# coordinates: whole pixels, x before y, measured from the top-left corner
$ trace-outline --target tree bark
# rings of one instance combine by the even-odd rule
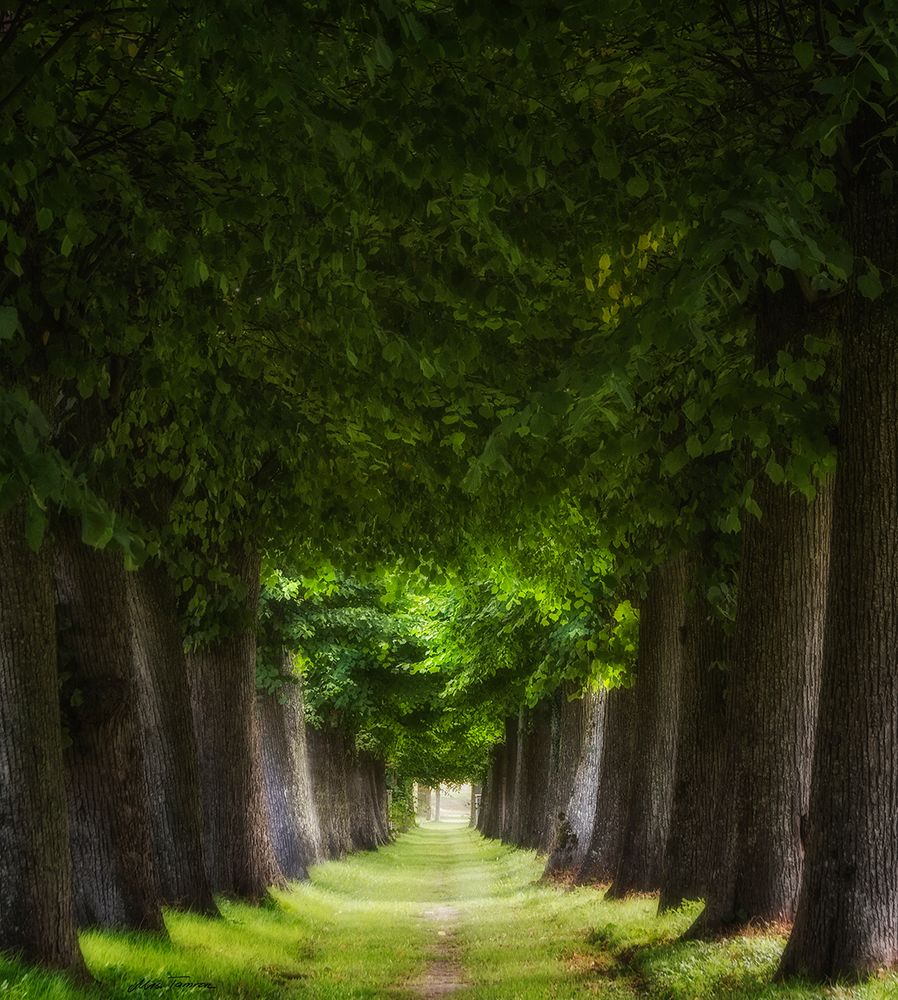
[[[843,328],[840,445],[835,487],[831,569],[824,646],[821,696],[804,874],[794,927],[778,975],[800,975],[819,981],[860,977],[898,962],[898,605],[896,599],[898,556],[898,348],[895,292],[891,287],[876,300],[864,299],[853,286],[847,293]],[[885,203],[871,162],[849,199],[849,227],[857,260],[869,259],[887,275],[898,271],[898,219],[891,196]]]
[[[192,721],[186,659],[178,623],[178,612],[172,582],[163,566],[151,562],[135,572],[125,574],[130,611],[135,674],[144,751],[143,760],[148,793],[153,848],[163,901],[170,906],[210,915],[218,913],[208,881],[203,846],[202,813],[196,741]]]
[[[500,812],[502,793],[502,777],[501,770],[503,762],[502,747],[497,747],[493,750],[491,766],[485,775],[477,824],[479,830],[485,837],[498,838],[501,832]]]
[[[326,727],[321,729],[307,728],[307,742],[316,808],[321,826],[322,842],[325,857],[332,859],[341,858],[353,848],[350,827],[350,811],[347,791],[349,779],[349,764],[345,739],[340,731],[332,727]]]
[[[472,782],[470,786],[471,790],[469,822],[469,827],[474,828],[479,826],[479,820],[478,797],[481,793],[481,786]]]
[[[634,688],[618,688],[607,692],[604,717],[604,735],[600,760],[595,812],[589,843],[582,862],[576,872],[575,882],[579,884],[596,884],[608,882],[612,879],[620,856],[632,759],[635,747],[636,704]]]
[[[502,755],[501,780],[501,801],[499,807],[499,818],[498,837],[505,842],[512,842],[513,819],[516,806],[517,778],[519,715],[507,717],[505,724],[505,741],[500,751]]]
[[[381,784],[377,773],[383,769],[383,763],[377,760],[369,753],[360,750],[349,763],[349,791],[350,837],[352,850],[372,850],[388,842],[390,838],[385,826],[383,805],[381,801]]]
[[[734,638],[734,658],[728,686],[728,751],[723,790],[724,796],[722,863],[708,886],[706,908],[689,934],[694,937],[732,932],[747,924],[787,922],[793,918],[803,863],[802,822],[807,813],[820,677],[831,520],[831,489],[822,486],[813,504],[762,477],[755,488],[763,514],[761,521],[752,518],[744,527],[739,598]]]
[[[511,842],[523,848],[537,849],[543,841],[546,821],[546,801],[549,788],[549,775],[551,720],[551,704],[541,701],[531,709],[523,708],[519,712],[514,805],[511,835]]]
[[[660,901],[660,910],[677,908],[686,900],[704,898],[722,849],[718,816],[726,742],[725,696],[729,643],[721,621],[714,614],[704,595],[694,593],[686,608],[684,631],[684,648],[674,789],[670,827],[665,852]],[[695,589],[697,574],[690,572],[691,583]]]
[[[576,871],[585,860],[595,815],[604,729],[605,712],[607,692],[603,687],[598,693],[586,692],[574,701],[566,701],[563,706],[559,753],[559,771],[562,776],[573,766],[568,798],[557,817],[553,843],[543,874],[550,876]]]
[[[441,789],[438,784],[434,790],[434,820],[438,822],[440,819]]]
[[[48,544],[35,553],[25,542],[23,506],[19,504],[0,516],[0,754],[0,951],[18,955],[25,961],[62,969],[79,976],[87,976],[75,932],[74,896],[64,778],[56,658],[55,605]]]
[[[63,688],[71,745],[64,753],[75,888],[76,921],[79,926],[164,931],[160,888],[153,854],[149,804],[138,713],[139,696],[123,559],[117,552],[96,550],[81,542],[76,524],[66,517],[60,526],[55,554],[57,592],[60,605],[60,667],[67,676]]]
[[[672,804],[682,659],[682,630],[685,614],[686,571],[684,554],[651,571],[647,595],[641,606],[635,692],[638,748],[633,758],[627,812],[620,858],[609,893],[609,897],[620,898],[632,893],[655,891],[660,888]]]
[[[270,836],[276,860],[283,874],[289,879],[300,880],[308,877],[308,869],[322,854],[320,825],[313,797],[307,750],[302,688],[294,669],[291,655],[284,649],[282,671],[285,681],[276,693],[257,692],[257,708],[262,750],[262,762]]]
[[[254,626],[258,597],[259,556],[247,552],[236,567],[247,590],[247,619],[241,626],[213,642],[187,654],[202,793],[204,844],[209,880],[213,891],[253,902],[264,900],[271,884],[284,882],[270,841],[262,769],[262,749],[255,709],[256,692],[255,679],[256,639]]]

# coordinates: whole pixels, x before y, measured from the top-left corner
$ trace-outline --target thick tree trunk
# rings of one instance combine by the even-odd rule
[[[278,865],[286,878],[298,880],[308,878],[308,869],[322,854],[320,825],[313,796],[307,750],[302,688],[294,671],[291,654],[284,650],[282,672],[285,682],[276,693],[258,692],[257,709],[261,738],[262,760],[270,838]]]
[[[802,819],[807,813],[820,676],[831,517],[831,489],[822,488],[813,504],[764,478],[755,487],[763,518],[749,521],[744,527],[739,601],[734,639],[734,658],[728,686],[728,755],[722,790],[726,797],[721,827],[725,836],[721,867],[708,886],[706,907],[690,934],[704,936],[733,931],[748,923],[790,922],[794,914],[803,863]]]
[[[125,574],[129,601],[137,693],[144,748],[143,758],[149,801],[152,841],[163,901],[171,906],[210,915],[218,913],[208,882],[203,847],[202,812],[196,742],[193,727],[186,663],[173,586],[164,568],[157,563],[149,563],[136,572]]]
[[[23,508],[19,505],[0,516],[0,951],[17,954],[27,961],[86,975],[75,930],[73,884],[64,780],[56,660],[55,605],[48,544],[35,554],[25,542]]]
[[[819,719],[804,874],[794,928],[782,960],[780,976],[798,974],[817,980],[855,978],[898,963],[898,590],[898,335],[895,292],[891,289],[872,302],[850,288],[845,306],[839,456],[836,476],[832,546]],[[897,219],[892,198],[884,206],[877,176],[862,178],[849,203],[856,260],[869,259],[886,274],[898,272]]]
[[[633,756],[627,812],[620,859],[609,893],[611,897],[620,898],[632,893],[653,891],[660,888],[671,811],[676,753],[680,682],[682,663],[682,628],[685,616],[686,571],[685,556],[681,555],[652,571],[649,577],[647,597],[641,605],[636,682],[636,722],[640,751]]]
[[[503,760],[500,746],[493,749],[491,765],[484,779],[483,789],[481,797],[481,805],[478,817],[478,828],[485,837],[496,838],[500,837],[500,810],[502,791],[502,778],[501,771]]]
[[[341,858],[352,849],[348,792],[349,784],[349,762],[345,739],[340,731],[332,727],[319,729],[307,728],[307,746],[316,808],[320,822],[324,857],[331,859]]]
[[[616,688],[607,693],[604,717],[604,727],[594,819],[587,849],[582,862],[576,872],[575,881],[579,884],[596,884],[609,882],[613,878],[620,855],[626,814],[627,794],[636,735],[636,713],[635,692],[633,688]]]
[[[247,619],[239,629],[187,654],[202,794],[204,842],[209,881],[213,891],[250,901],[264,900],[271,884],[283,882],[269,836],[262,767],[261,740],[255,712],[256,691],[255,676],[256,649],[255,620],[258,591],[259,556],[246,554],[237,568],[247,589]]]
[[[69,706],[66,717],[72,744],[64,754],[75,887],[76,920],[79,926],[164,931],[159,883],[153,855],[149,807],[139,720],[139,697],[123,560],[119,553],[93,549],[81,542],[76,525],[67,519],[60,529],[56,551],[56,580],[60,611],[60,667],[65,679],[63,690]]]
[[[505,727],[505,741],[500,750],[502,755],[501,780],[501,802],[499,808],[499,822],[498,835],[501,840],[508,843],[513,842],[513,822],[516,805],[518,766],[518,745],[519,715],[506,718]]]
[[[684,633],[684,649],[674,790],[669,834],[666,847],[660,901],[660,910],[676,908],[685,900],[704,898],[722,848],[719,821],[719,805],[726,744],[725,696],[729,643],[721,621],[716,617],[703,594],[694,594],[687,603]],[[693,588],[698,581],[691,573]]]
[[[383,805],[381,801],[381,783],[378,778],[378,772],[383,770],[383,764],[367,752],[359,752],[349,763],[349,789],[350,833],[352,850],[372,850],[388,842],[389,835],[385,827]]]
[[[531,709],[522,708],[519,717],[512,842],[524,848],[537,849],[545,838],[546,802],[549,791],[550,740],[551,736],[551,703],[541,702]]]
[[[430,786],[423,785],[419,785],[417,793],[417,817],[425,821],[430,821],[432,817],[432,790]]]
[[[557,816],[552,848],[547,861],[544,874],[548,876],[575,871],[585,860],[595,815],[604,727],[606,691],[602,688],[598,693],[586,692],[574,701],[565,701],[563,707],[559,754],[559,774],[563,776],[572,768],[572,776],[568,782],[570,789],[567,800]]]
[[[373,757],[370,770],[373,792],[373,798],[375,809],[375,821],[379,845],[385,845],[391,842],[392,836],[390,822],[390,792],[387,782],[387,769],[384,761]]]
[[[549,728],[549,752],[547,770],[547,788],[544,797],[544,815],[541,825],[541,838],[537,849],[541,852],[550,852],[554,838],[558,816],[562,812],[570,794],[573,770],[568,761],[562,759],[561,739],[562,735],[562,715],[566,707],[566,695],[570,694],[569,684],[555,690],[548,701],[550,715]]]

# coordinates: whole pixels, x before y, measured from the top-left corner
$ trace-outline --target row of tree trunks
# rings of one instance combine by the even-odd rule
[[[210,915],[217,913],[212,891],[258,901],[286,874],[303,878],[310,862],[350,850],[345,740],[336,733],[325,746],[319,795],[338,805],[328,812],[333,834],[325,851],[313,799],[300,687],[292,684],[284,702],[256,705],[254,636],[259,558],[248,552],[239,566],[248,595],[241,629],[184,657],[172,580],[158,563],[127,574],[119,551],[84,545],[75,522],[62,518],[53,537],[35,554],[26,542],[21,505],[0,516],[0,802],[0,951],[86,976],[75,927],[165,931],[162,903]],[[383,763],[367,757],[360,769],[371,836],[364,839],[373,846],[389,841],[386,778]]]

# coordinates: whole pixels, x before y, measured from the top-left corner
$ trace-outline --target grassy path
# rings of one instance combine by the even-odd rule
[[[606,903],[594,889],[569,890],[539,883],[543,863],[531,853],[511,850],[457,825],[431,824],[405,835],[386,849],[315,867],[311,881],[278,893],[270,906],[259,908],[223,903],[222,921],[168,913],[169,941],[136,934],[89,933],[81,937],[85,955],[102,988],[78,991],[59,978],[24,970],[0,959],[0,997],[16,1000],[90,1000],[97,998],[207,996],[218,998],[308,998],[312,1000],[398,1000],[450,996],[459,1000],[575,1000],[588,997],[614,1000],[896,1000],[898,976],[855,988],[815,989],[771,986],[770,981],[783,941],[761,936],[714,944],[676,944],[676,938],[694,917],[694,909],[656,918],[654,899]]]

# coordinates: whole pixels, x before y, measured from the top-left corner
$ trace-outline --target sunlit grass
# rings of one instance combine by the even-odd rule
[[[20,1000],[81,1000],[88,997],[147,997],[191,995],[184,987],[166,991],[138,985],[144,980],[167,981],[171,974],[213,984],[214,992],[192,991],[218,997],[379,998],[396,995],[395,988],[411,980],[425,966],[432,933],[419,916],[424,905],[435,897],[430,887],[435,859],[429,842],[416,831],[385,849],[314,867],[311,880],[274,893],[271,904],[259,908],[221,901],[222,919],[216,920],[171,912],[166,915],[169,940],[133,933],[86,932],[81,939],[86,962],[103,990],[71,987],[63,978],[24,970],[10,962],[0,962],[0,994]]]
[[[63,979],[0,961],[0,995],[18,1000],[86,1000],[191,995],[188,991],[140,987],[141,980],[165,981],[172,973],[214,986],[208,996],[232,998],[406,998],[439,948],[435,923],[421,918],[430,905],[450,903],[458,912],[451,945],[463,970],[464,986],[452,995],[460,1000],[562,1000],[591,997],[621,1000],[894,1000],[898,995],[898,975],[856,987],[811,988],[798,985],[776,986],[770,982],[784,943],[779,937],[751,936],[718,943],[677,943],[698,910],[694,905],[658,918],[653,898],[606,902],[595,889],[569,889],[541,882],[542,860],[530,852],[513,850],[454,824],[426,824],[383,850],[315,867],[311,881],[274,894],[271,904],[259,909],[222,901],[222,920],[168,913],[169,940],[138,934],[86,933],[81,937],[86,960],[100,987],[80,990]]]
[[[531,852],[513,851],[489,840],[472,843],[480,862],[468,864],[466,879],[478,891],[464,911],[466,917],[461,932],[462,956],[470,988],[454,995],[461,1000],[528,1000],[598,997],[613,1000],[855,1000],[897,1000],[898,975],[860,986],[827,988],[771,983],[785,941],[778,937],[751,936],[715,943],[678,943],[679,936],[693,921],[700,907],[696,903],[658,918],[655,898],[606,901],[592,888],[568,889],[540,882],[544,859]]]

